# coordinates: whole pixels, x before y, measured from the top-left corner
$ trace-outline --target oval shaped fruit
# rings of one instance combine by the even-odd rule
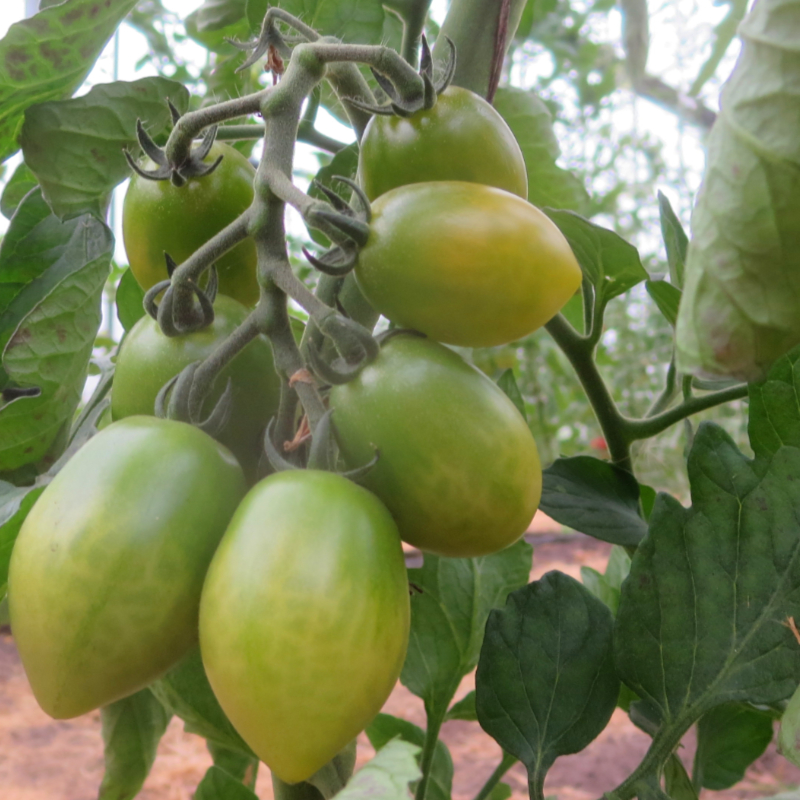
[[[204,161],[211,164],[221,155],[223,160],[212,173],[203,177],[189,179],[182,187],[176,187],[168,180],[150,180],[133,173],[124,199],[122,221],[124,246],[133,275],[145,291],[168,277],[164,253],[168,253],[179,265],[209,239],[233,221],[251,205],[254,195],[253,182],[256,170],[243,155],[228,145],[217,141]],[[216,262],[220,293],[233,297],[248,306],[254,305],[260,296],[256,275],[256,251],[253,239],[246,239],[227,252]],[[149,161],[143,168],[151,169],[155,166]]]
[[[75,717],[140,690],[177,662],[196,643],[199,600],[206,569],[229,521],[246,489],[241,469],[229,451],[196,428],[181,422],[134,416],[108,426],[85,444],[46,488],[23,523],[12,554],[9,572],[9,610],[15,641],[37,702],[50,716],[60,719]]]
[[[355,272],[358,285],[374,308],[399,325],[419,330],[438,341],[461,346],[481,347],[499,345],[524,337],[549,321],[581,286],[582,272],[564,236],[548,217],[526,201],[501,190],[474,183],[438,182],[407,185],[386,193],[373,204],[373,218],[367,244],[360,250]]]
[[[394,188],[412,183],[453,180],[480,183],[506,190],[523,198],[527,197],[527,171],[522,152],[511,130],[497,111],[480,96],[464,88],[450,86],[438,97],[434,108],[422,110],[408,117],[374,115],[366,127],[359,151],[359,181],[371,200]]]
[[[330,760],[371,721],[390,693],[403,666],[409,630],[408,583],[399,536],[389,513],[374,495],[337,474],[301,469],[269,476],[254,487],[237,510],[211,564],[203,591],[200,614],[200,644],[207,675],[220,704],[244,740],[278,777],[290,784],[306,779]]]
[[[176,337],[165,337],[154,319],[147,314],[137,322],[124,339],[118,354],[112,392],[112,416],[116,420],[135,415],[153,415],[156,396],[163,385],[187,366],[210,355],[248,316],[247,308],[231,298],[218,295],[214,303],[215,319],[211,325],[201,330]],[[251,483],[255,477],[262,447],[263,433],[271,417],[277,413],[280,391],[280,379],[275,371],[271,346],[265,336],[259,336],[242,349],[220,373],[204,406],[204,414],[208,414],[222,395],[230,378],[232,407],[227,423],[216,438],[235,454]]]
[[[348,467],[365,465],[379,449],[378,462],[362,481],[390,509],[403,539],[421,549],[446,556],[469,557],[484,555],[507,547],[523,535],[534,515],[541,497],[542,475],[537,448],[526,422],[506,395],[489,379],[448,348],[422,337],[401,333],[385,342],[377,359],[365,367],[353,381],[332,389],[330,398],[337,439]]]

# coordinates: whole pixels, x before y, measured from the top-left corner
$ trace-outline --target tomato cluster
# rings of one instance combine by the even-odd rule
[[[158,390],[190,364],[207,358],[245,319],[254,296],[247,248],[236,248],[218,262],[221,290],[212,324],[204,330],[169,339],[147,315],[128,333],[119,350],[111,404],[112,421],[82,448],[45,490],[20,530],[10,566],[9,591],[12,628],[37,700],[50,715],[65,719],[102,706],[148,685],[181,659],[199,639],[203,665],[218,701],[247,744],[285,782],[303,781],[335,756],[376,715],[401,673],[409,634],[409,596],[401,539],[429,552],[462,558],[488,554],[509,546],[524,533],[541,499],[541,468],[535,442],[520,412],[495,384],[441,342],[475,346],[500,344],[528,334],[553,316],[580,284],[580,270],[564,238],[542,213],[527,203],[525,165],[513,136],[491,106],[465,90],[445,90],[434,108],[402,120],[372,120],[363,141],[359,171],[367,193],[376,196],[370,236],[356,264],[357,281],[370,301],[393,322],[416,329],[387,336],[377,357],[349,382],[332,388],[329,395],[341,461],[354,469],[380,456],[361,487],[339,474],[304,468],[265,476],[261,456],[267,422],[279,411],[280,385],[268,340],[257,336],[220,371],[203,410],[208,413],[229,385],[231,414],[214,439],[194,426],[153,417]],[[144,287],[163,279],[162,250],[180,261],[244,209],[253,193],[249,166],[234,150],[218,147],[225,157],[213,175],[180,187],[134,178],[125,202],[125,241],[134,274]]]

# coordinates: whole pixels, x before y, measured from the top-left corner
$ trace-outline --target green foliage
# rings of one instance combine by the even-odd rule
[[[616,705],[620,683],[613,666],[611,611],[578,582],[562,573],[550,572],[540,580],[512,593],[504,609],[494,610],[489,617],[476,678],[476,707],[480,724],[507,751],[521,760],[528,770],[531,798],[543,798],[543,784],[547,772],[558,756],[578,752],[588,745],[605,727]]]
[[[102,732],[104,745],[105,771],[97,800],[133,800],[141,789],[155,759],[157,746],[169,723],[171,716],[147,688],[101,709]]]
[[[117,82],[94,87],[89,93],[79,98],[39,104],[27,110],[20,139],[26,163],[39,181],[45,198],[57,217],[67,220],[88,212],[103,220],[110,191],[131,173],[123,154],[123,149],[134,151],[138,148],[135,133],[137,120],[147,120],[148,134],[155,136],[165,132],[172,124],[165,100],[169,99],[179,111],[184,112],[188,106],[188,91],[182,85],[164,78],[154,77],[132,82]],[[95,168],[98,160],[105,166],[101,171]]]
[[[108,40],[124,17],[136,5],[136,0],[108,0],[101,4],[94,0],[73,0],[68,4],[55,5],[42,11],[32,18],[12,25],[4,39],[0,43],[0,104],[4,112],[0,120],[0,163],[18,150],[17,139],[26,108],[34,104],[69,97],[82,83]]]
[[[59,436],[67,429],[81,397],[89,358],[100,321],[100,302],[111,259],[112,238],[109,229],[101,222],[84,216],[61,225],[42,198],[39,191],[27,195],[0,246],[0,348],[3,352],[0,386],[38,387],[41,391],[37,397],[21,397],[0,407],[0,474],[46,459],[51,463],[60,455]]]
[[[395,738],[417,745],[420,749],[424,746],[426,733],[419,727],[405,720],[381,712],[368,727],[366,732],[372,746],[379,751]],[[451,756],[447,747],[441,740],[437,739],[430,768],[430,782],[426,796],[434,800],[447,800],[451,797],[453,774],[454,770]],[[416,787],[412,784],[412,790]]]
[[[796,224],[800,208],[800,155],[794,123],[800,104],[792,82],[800,72],[800,54],[785,48],[798,34],[795,0],[778,0],[768,3],[757,3],[739,28],[744,44],[743,54],[725,88],[720,113],[708,142],[708,167],[692,218],[692,243],[686,263],[686,282],[677,329],[678,366],[682,371],[709,373],[752,381],[762,379],[773,362],[800,341],[800,317],[797,312],[800,295],[796,278],[800,264],[800,230]]]
[[[533,93],[509,87],[498,89],[493,105],[510,127],[521,147],[526,164],[529,190],[528,200],[535,205],[571,209],[583,213],[588,205],[588,196],[581,182],[571,173],[556,165],[556,160],[560,154],[560,149],[552,127],[552,115],[547,106]]]
[[[175,667],[151,686],[152,692],[167,709],[184,721],[187,732],[198,734],[215,744],[243,754],[249,757],[253,756],[252,752],[232,726],[222,710],[207,679],[198,648],[195,648]]]
[[[426,554],[422,568],[409,570],[409,581],[421,591],[413,593],[411,599],[411,636],[401,681],[409,690],[424,700],[429,718],[442,720],[463,676],[472,670],[477,663],[484,632],[484,625],[491,609],[502,604],[509,592],[525,584],[530,570],[532,550],[526,542],[520,542],[494,555],[471,559],[444,558]]]
[[[384,746],[376,756],[358,772],[345,788],[336,796],[341,800],[408,800],[411,796],[408,790],[408,784],[417,779],[420,773],[414,759],[419,748],[407,742],[393,740]]]
[[[702,716],[697,727],[697,748],[694,761],[694,784],[713,790],[723,790],[731,787],[743,779],[746,769],[763,754],[773,737],[773,714],[743,703],[731,703],[718,706]]]
[[[558,459],[544,471],[541,510],[560,523],[604,541],[636,547],[648,529],[639,509],[640,491],[636,479],[627,471],[589,456]]]

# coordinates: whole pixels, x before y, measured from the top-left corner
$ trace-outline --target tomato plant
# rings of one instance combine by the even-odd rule
[[[197,429],[183,423],[149,417],[134,417],[112,424],[88,442],[48,486],[23,524],[15,545],[9,572],[9,605],[15,640],[37,701],[48,714],[59,719],[75,717],[128,695],[147,685],[176,663],[197,640],[197,623],[201,589],[208,564],[245,489],[243,473],[230,452]]]
[[[653,744],[616,787],[600,787],[607,800],[688,800],[734,784],[770,742],[780,716],[782,753],[800,764],[800,497],[800,413],[794,294],[795,138],[796,0],[760,0],[740,29],[745,50],[720,115],[705,106],[703,87],[723,55],[747,3],[725,3],[710,54],[693,84],[675,89],[648,72],[646,14],[626,13],[623,49],[592,40],[614,3],[449,0],[441,26],[428,19],[429,0],[316,3],[204,0],[187,21],[187,34],[208,51],[204,67],[171,52],[175,24],[157,2],[72,0],[48,3],[0,41],[0,153],[4,160],[21,147],[24,161],[4,183],[0,211],[10,219],[0,247],[0,619],[8,586],[12,635],[41,707],[60,718],[99,708],[106,756],[99,797],[132,800],[141,789],[172,714],[206,741],[214,763],[196,790],[197,800],[254,800],[259,759],[270,766],[275,800],[403,800],[452,800],[454,774],[445,721],[474,722],[503,749],[474,800],[509,798],[506,771],[537,800],[554,761],[588,747],[619,707]],[[623,50],[631,85],[694,124],[711,127],[710,174],[692,244],[668,201],[640,176],[662,177],[656,151],[623,134],[591,142],[617,92]],[[523,537],[537,506],[558,523],[606,543],[607,567],[531,577],[531,548]],[[146,34],[159,75],[79,87],[133,5],[131,23]],[[692,496],[674,498],[643,481],[644,442],[667,432]],[[688,374],[673,332],[684,355],[772,369],[764,383],[719,382]],[[424,727],[379,711],[398,679],[424,707]],[[724,335],[735,320],[708,279],[720,272],[749,303],[739,338]],[[134,171],[121,220],[130,270],[117,269],[112,193]],[[689,419],[745,397],[750,456],[743,453],[745,408],[728,406],[740,443],[718,426]],[[539,81],[542,99],[517,80],[547,50],[554,70]],[[354,776],[355,747],[363,729],[377,755]],[[333,138],[321,108],[351,127],[353,145]],[[592,164],[576,176],[560,165],[556,132],[571,127],[563,165]],[[766,285],[748,265],[759,258],[786,281]],[[109,273],[124,337],[120,344],[108,305]],[[682,758],[691,729],[696,745],[691,776]],[[657,201],[666,262],[651,227]],[[290,209],[327,249],[316,253]],[[313,152],[321,165],[307,192],[308,165]],[[642,253],[621,235],[633,230],[648,249]],[[258,156],[257,170],[224,140]],[[166,384],[168,401],[153,416],[156,394]],[[628,164],[638,190],[622,192]],[[459,694],[473,669],[475,692]]]
[[[581,285],[581,270],[565,238],[544,213],[522,199],[501,190],[474,183],[443,181],[408,185],[381,195],[374,204],[369,240],[359,254],[356,275],[360,288],[372,305],[396,324],[422,331],[438,341],[462,346],[481,347],[503,344],[526,336],[551,319]]]
[[[210,683],[224,710],[252,750],[284,781],[294,783],[310,777],[356,736],[380,709],[397,680],[404,659],[409,627],[408,583],[397,528],[383,505],[370,493],[336,474],[306,470],[285,472],[266,478],[252,489],[238,509],[213,560],[203,591],[200,618],[201,652]]]
[[[524,158],[514,135],[498,112],[480,96],[463,88],[452,86],[443,91],[432,108],[419,111],[407,117],[387,116],[374,116],[367,125],[359,151],[358,175],[362,186],[371,200],[397,187],[413,183],[436,181],[462,181],[479,183],[499,188],[523,198],[527,198],[527,176]]]
[[[167,180],[150,181],[137,174],[132,175],[123,205],[122,224],[125,249],[132,272],[141,286],[146,290],[168,277],[164,253],[168,253],[177,264],[181,263],[215,234],[237,218],[252,202],[255,170],[245,157],[235,149],[223,143],[216,143],[205,158],[207,165],[222,157],[221,162],[210,175],[189,179],[184,186],[177,187]],[[216,261],[220,292],[248,306],[253,306],[258,298],[255,248],[251,239],[240,243]]]
[[[201,330],[181,337],[166,337],[155,320],[145,314],[126,336],[118,353],[111,404],[112,417],[116,420],[135,415],[152,415],[158,391],[189,364],[204,360],[246,319],[247,309],[231,298],[219,295],[214,304],[215,317],[212,324]],[[227,422],[216,437],[234,453],[251,481],[255,476],[261,451],[261,440],[267,424],[277,410],[280,384],[274,366],[271,348],[267,338],[260,336],[247,344],[217,376],[212,390],[205,402],[204,411],[207,415],[218,401],[230,380],[231,394],[231,407]]]
[[[541,468],[535,443],[521,414],[495,384],[447,348],[417,335],[395,335],[383,346],[379,357],[354,380],[332,390],[331,399],[338,440],[348,466],[354,467],[368,462],[377,448],[380,458],[363,483],[377,494],[392,512],[403,539],[423,550],[449,556],[470,557],[499,551],[519,538],[531,522],[541,495]]]

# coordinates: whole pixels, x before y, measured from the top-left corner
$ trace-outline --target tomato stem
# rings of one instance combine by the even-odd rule
[[[511,0],[507,7],[508,18],[505,40],[499,52],[497,48],[497,33],[503,4],[497,0],[452,0],[435,47],[435,56],[438,61],[446,60],[449,50],[445,36],[452,40],[458,52],[469,54],[469,58],[458,59],[453,84],[469,89],[485,98],[489,95],[490,85],[495,63],[502,59],[515,33],[527,0]]]

